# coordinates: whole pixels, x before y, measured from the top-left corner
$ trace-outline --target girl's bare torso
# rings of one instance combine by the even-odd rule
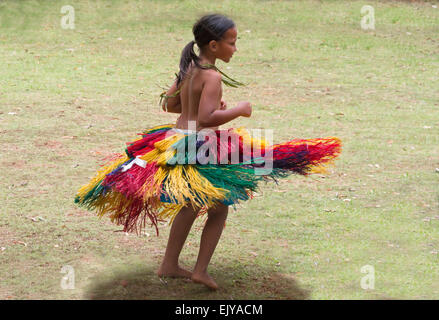
[[[176,128],[183,129],[194,129],[193,127],[189,128],[188,126],[190,121],[196,122],[196,131],[207,128],[203,127],[198,124],[198,111],[203,85],[207,78],[218,71],[211,69],[204,70],[199,68],[192,62],[188,68],[187,73],[180,86],[181,116],[177,119]],[[217,108],[221,107],[220,106],[222,94],[222,89],[221,87],[219,95],[215,100],[217,101]],[[218,127],[207,127],[210,129],[217,130]]]

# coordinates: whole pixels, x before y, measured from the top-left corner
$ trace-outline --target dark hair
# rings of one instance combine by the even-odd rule
[[[235,27],[235,23],[229,18],[220,14],[209,14],[201,17],[193,26],[192,31],[194,35],[194,39],[186,45],[182,51],[180,62],[180,70],[177,76],[177,87],[183,79],[191,62],[194,61],[196,66],[202,69],[207,69],[206,67],[202,67],[199,62],[200,58],[194,53],[194,44],[196,43],[200,50],[212,40],[218,41],[221,40],[225,32],[231,28]]]

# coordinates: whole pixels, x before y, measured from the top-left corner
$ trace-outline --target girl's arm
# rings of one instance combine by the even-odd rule
[[[173,113],[181,113],[181,104],[180,93],[179,93],[174,97],[170,97],[164,100],[162,104],[162,109],[165,111]],[[177,86],[176,84],[177,80],[176,79],[174,83],[171,87],[166,93],[167,96],[175,94],[177,90]],[[167,107],[165,104],[167,100]]]
[[[244,114],[241,107],[235,107],[230,109],[224,110],[219,110],[218,107],[220,104],[221,74],[216,73],[209,77],[205,82],[202,90],[198,112],[198,122],[200,126],[205,127],[216,127],[226,123]]]

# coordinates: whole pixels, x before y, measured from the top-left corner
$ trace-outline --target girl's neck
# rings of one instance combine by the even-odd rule
[[[206,64],[210,64],[215,65],[216,58],[215,56],[203,53],[200,53],[199,58],[200,56],[200,64],[202,65]]]

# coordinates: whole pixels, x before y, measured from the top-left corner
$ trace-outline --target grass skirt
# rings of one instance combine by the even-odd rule
[[[155,226],[158,235],[157,222],[167,220],[171,223],[176,215],[183,206],[191,206],[205,212],[219,203],[231,205],[248,200],[256,190],[260,181],[276,180],[294,173],[303,175],[325,172],[326,168],[341,152],[341,140],[335,137],[312,139],[296,139],[281,144],[269,145],[265,139],[257,138],[243,127],[212,131],[207,135],[192,131],[176,129],[174,124],[155,126],[140,133],[141,137],[135,141],[128,143],[124,154],[116,153],[105,163],[88,184],[79,189],[74,202],[90,210],[96,210],[100,217],[109,214],[112,221],[123,226],[125,232],[139,232],[148,224]]]

